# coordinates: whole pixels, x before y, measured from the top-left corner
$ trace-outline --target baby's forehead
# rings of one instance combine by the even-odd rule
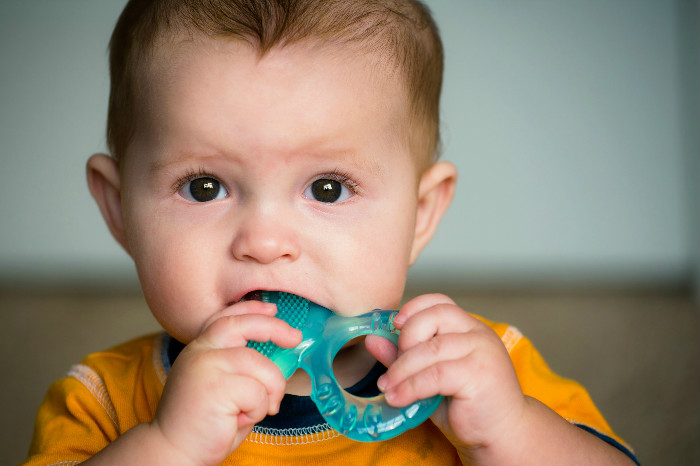
[[[291,2],[207,1],[178,0],[163,2],[145,2],[133,0],[128,3],[117,24],[110,40],[110,103],[108,112],[107,145],[118,160],[124,155],[132,135],[138,130],[136,121],[148,100],[156,95],[155,77],[177,76],[177,64],[171,59],[190,47],[205,55],[216,49],[217,41],[225,42],[238,41],[238,46],[247,47],[263,57],[271,51],[305,43],[342,63],[373,59],[368,72],[376,81],[391,82],[407,93],[401,99],[409,104],[412,117],[421,133],[429,135],[421,152],[431,152],[426,156],[431,159],[439,138],[439,97],[442,72],[442,47],[429,11],[418,2],[389,0],[376,2],[308,0]]]
[[[281,44],[263,53],[248,41],[231,37],[211,37],[200,34],[168,37],[157,42],[144,67],[139,80],[140,99],[148,105],[161,93],[162,89],[182,81],[184,76],[206,83],[211,74],[221,72],[216,67],[219,56],[223,62],[241,62],[241,69],[251,69],[248,80],[260,80],[261,76],[281,77],[285,74],[302,77],[312,83],[320,75],[329,76],[328,70],[338,70],[332,77],[341,81],[356,80],[367,84],[357,92],[375,92],[377,101],[382,100],[391,101],[391,107],[401,107],[401,113],[407,112],[410,101],[405,82],[398,68],[388,64],[381,53],[363,51],[356,46],[342,43],[322,43],[312,39],[290,44]],[[283,88],[286,80],[282,77],[269,83],[270,93],[282,93],[276,87]],[[203,57],[214,57],[214,60],[204,61]],[[193,68],[202,68],[193,73]],[[236,77],[245,80],[245,75]]]
[[[296,115],[303,121],[322,121],[326,118],[338,119],[333,124],[339,128],[361,120],[373,118],[393,126],[385,126],[403,132],[398,126],[405,125],[408,106],[407,94],[394,71],[381,66],[374,57],[364,56],[332,46],[321,47],[315,44],[294,44],[273,49],[262,55],[244,41],[206,39],[173,41],[159,47],[141,87],[144,93],[142,101],[137,103],[139,115],[148,118],[147,125],[158,124],[158,118],[177,116],[177,121],[192,121],[192,115],[208,115],[219,112],[231,112],[248,115],[247,120],[265,123],[284,122],[285,115]],[[270,128],[285,129],[284,124]],[[308,127],[312,134],[315,125]],[[189,109],[183,112],[183,105]]]
[[[424,131],[416,120],[408,117],[410,102],[407,90],[399,70],[383,61],[380,53],[363,53],[355,47],[344,44],[319,43],[312,40],[291,44],[280,45],[263,54],[247,41],[228,37],[211,37],[200,35],[172,37],[159,41],[154,49],[140,85],[142,94],[136,103],[137,118],[145,117],[150,119],[145,128],[157,123],[157,114],[148,110],[161,107],[164,96],[172,96],[173,92],[164,88],[181,85],[184,74],[190,81],[189,89],[200,84],[207,85],[209,75],[218,70],[204,69],[193,74],[193,63],[217,63],[217,57],[223,54],[224,59],[241,60],[242,67],[254,63],[256,67],[268,68],[274,72],[275,67],[292,64],[298,73],[308,76],[309,82],[314,82],[315,74],[327,69],[348,70],[348,73],[336,73],[335,77],[348,80],[362,80],[368,84],[363,88],[356,88],[357,93],[373,93],[375,102],[383,102],[387,117],[393,118],[392,130],[406,140],[420,138]],[[424,166],[422,159],[428,159],[416,151],[415,157],[418,164]],[[203,57],[214,57],[213,61],[197,60]],[[270,93],[280,93],[278,89],[270,89]],[[250,80],[258,79],[252,73]],[[276,81],[269,86],[277,86]],[[221,86],[221,82],[217,81],[216,85]]]

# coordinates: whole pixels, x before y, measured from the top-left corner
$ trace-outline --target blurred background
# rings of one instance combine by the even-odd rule
[[[429,0],[446,47],[446,70],[442,105],[443,157],[458,166],[460,177],[456,199],[434,239],[411,272],[407,296],[428,290],[449,292],[469,311],[516,324],[533,340],[556,371],[584,382],[615,430],[635,448],[643,464],[700,464],[700,382],[698,306],[700,291],[700,38],[698,1],[616,0],[507,1]],[[104,131],[108,97],[107,42],[125,0],[1,0],[0,5],[0,319],[6,334],[1,340],[3,381],[0,387],[4,440],[0,440],[0,464],[19,463],[29,445],[33,415],[49,383],[87,353],[157,328],[141,298],[132,264],[110,236],[85,186],[84,165],[89,154],[106,150]]]

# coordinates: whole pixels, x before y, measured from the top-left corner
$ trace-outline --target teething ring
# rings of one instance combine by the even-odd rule
[[[397,346],[399,332],[392,324],[397,311],[377,310],[355,317],[345,317],[337,315],[325,308],[302,298],[287,293],[265,292],[265,301],[278,303],[278,316],[302,331],[302,343],[293,349],[282,349],[271,343],[248,343],[254,348],[267,356],[280,367],[285,377],[289,378],[299,368],[305,370],[312,379],[312,399],[328,424],[343,435],[358,441],[375,441],[389,439],[421,424],[435,411],[443,397],[439,395],[400,408],[391,406],[387,403],[383,394],[368,398],[351,395],[339,385],[333,373],[333,360],[342,347],[352,339],[370,334],[386,338]]]
[[[323,417],[329,425],[347,437],[360,441],[384,440],[395,436],[424,422],[434,411],[442,400],[440,396],[418,401],[406,407],[399,408],[388,405],[383,394],[367,398],[350,394],[337,383],[332,370],[332,363],[339,350],[349,341],[357,337],[371,334],[385,338],[397,345],[399,331],[393,327],[392,320],[398,312],[377,310],[370,313],[355,317],[344,317],[333,315],[327,319],[321,340],[326,343],[310,353],[302,362],[301,367],[308,372],[312,379],[312,397]],[[309,370],[312,366],[317,370]]]

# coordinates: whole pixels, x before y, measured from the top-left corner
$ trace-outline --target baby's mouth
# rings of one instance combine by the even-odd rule
[[[246,293],[240,300],[240,302],[255,300],[256,301],[262,301],[263,299],[263,290],[256,290]]]

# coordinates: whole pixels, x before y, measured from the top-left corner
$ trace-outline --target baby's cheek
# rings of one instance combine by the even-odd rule
[[[203,290],[197,281],[182,273],[178,265],[170,264],[166,261],[158,262],[157,266],[154,260],[154,266],[140,270],[139,275],[145,299],[154,317],[166,331],[179,340],[186,343],[197,337],[203,324],[209,316],[218,310],[207,303],[202,294]]]

